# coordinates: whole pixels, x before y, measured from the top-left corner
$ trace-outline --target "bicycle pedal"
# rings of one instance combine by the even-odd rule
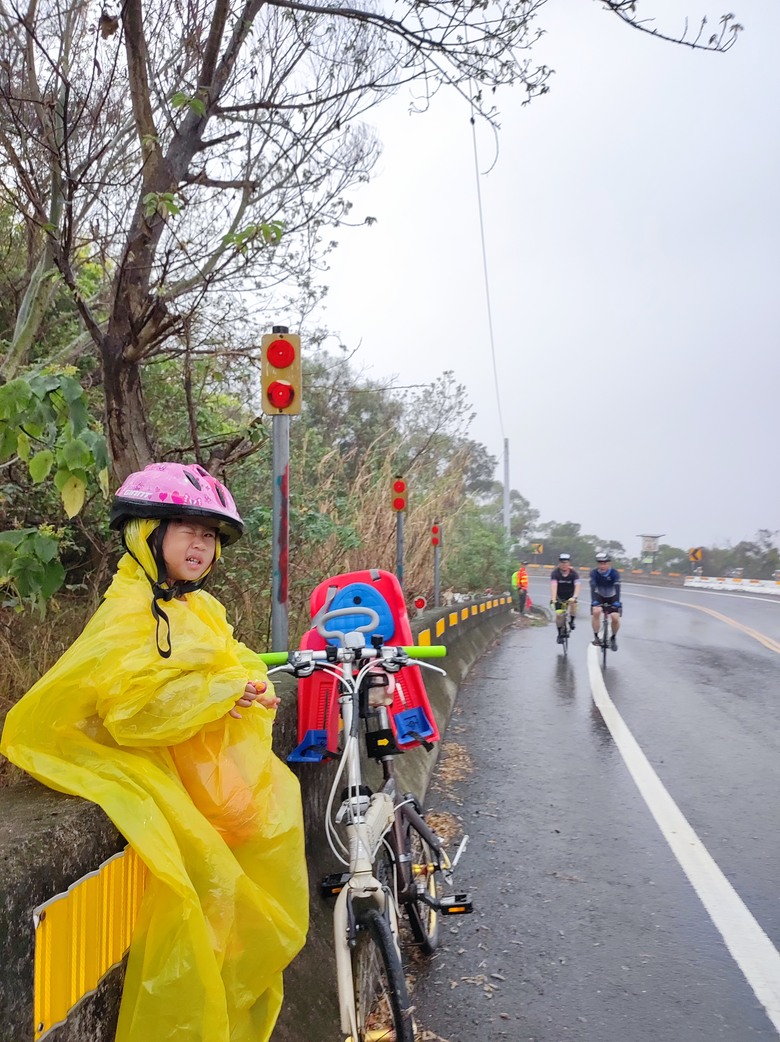
[[[439,904],[439,911],[442,916],[461,915],[472,913],[473,909],[472,899],[469,894],[456,894],[441,898]]]
[[[325,898],[337,896],[348,882],[350,877],[348,873],[332,873],[322,879],[319,885],[320,895]]]

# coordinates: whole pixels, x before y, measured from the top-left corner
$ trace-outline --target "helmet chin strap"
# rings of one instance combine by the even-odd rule
[[[149,538],[150,545],[157,569],[157,579],[150,575],[127,544],[123,529],[122,542],[126,550],[139,565],[149,581],[153,592],[151,610],[156,622],[156,644],[159,655],[164,658],[169,658],[172,651],[170,619],[164,609],[159,605],[158,601],[168,602],[185,594],[199,590],[204,584],[210,569],[196,581],[175,580],[170,583],[167,578],[167,567],[164,559],[162,545],[169,523],[168,519],[161,519],[159,525]],[[166,629],[165,638],[167,647],[162,647],[160,639],[160,631],[161,621]],[[161,581],[160,576],[165,577]]]

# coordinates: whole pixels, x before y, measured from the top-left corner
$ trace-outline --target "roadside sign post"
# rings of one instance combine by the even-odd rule
[[[396,575],[403,589],[404,555],[404,518],[407,507],[407,484],[402,476],[398,475],[393,480],[391,488],[391,498],[392,506],[396,513]]]
[[[648,573],[652,571],[659,548],[659,540],[663,538],[663,534],[639,534],[637,537],[641,539],[641,549],[642,563]]]
[[[440,562],[441,540],[441,527],[440,522],[434,521],[431,527],[431,540],[434,551],[434,607],[438,608],[440,605]]]
[[[279,325],[273,327],[272,333],[262,336],[261,351],[262,412],[272,417],[272,594],[271,617],[271,651],[285,650],[288,645],[289,621],[288,597],[289,587],[289,450],[290,416],[301,412],[301,383],[300,337],[288,333],[288,327]]]

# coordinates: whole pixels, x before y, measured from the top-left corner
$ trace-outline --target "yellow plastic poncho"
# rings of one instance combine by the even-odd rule
[[[139,521],[127,543],[144,568],[126,553],[101,606],[69,650],[8,714],[0,748],[9,759],[48,786],[98,803],[151,870],[131,947],[116,1042],[267,1042],[275,1023],[282,1000],[282,971],[303,945],[309,916],[300,796],[297,779],[270,749],[274,712],[257,705],[240,709],[242,719],[227,716],[249,681],[266,676],[258,656],[232,637],[222,604],[202,590],[164,605],[170,619],[172,654],[165,660],[158,654],[148,574],[157,573],[146,539],[158,522]]]

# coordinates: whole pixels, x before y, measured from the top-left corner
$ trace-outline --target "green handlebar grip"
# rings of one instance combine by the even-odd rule
[[[283,651],[281,652],[275,652],[261,653],[259,656],[262,661],[268,666],[285,665],[288,661],[288,651]]]
[[[420,659],[437,658],[445,657],[447,653],[446,647],[442,645],[432,645],[428,646],[406,646],[402,649],[411,657]]]

